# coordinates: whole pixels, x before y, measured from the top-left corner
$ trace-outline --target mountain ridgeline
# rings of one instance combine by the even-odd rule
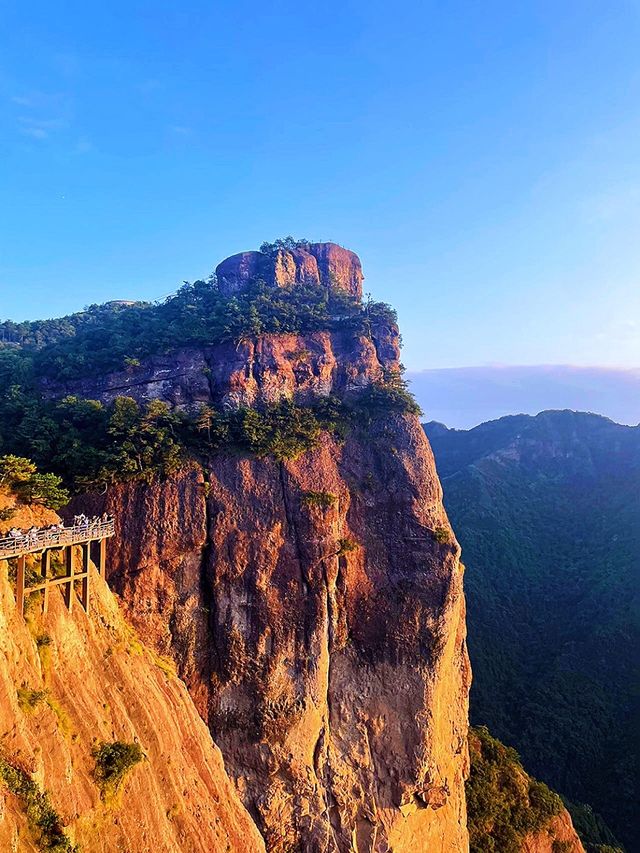
[[[637,817],[638,743],[638,654],[639,642],[638,583],[640,571],[640,427],[623,427],[597,415],[551,410],[534,417],[519,415],[492,421],[469,431],[450,430],[435,421],[425,425],[443,485],[446,507],[464,551],[470,651],[474,668],[470,718],[518,749],[527,768],[573,801],[590,803],[631,851],[640,848]],[[613,845],[615,839],[576,806],[572,811],[592,840]]]

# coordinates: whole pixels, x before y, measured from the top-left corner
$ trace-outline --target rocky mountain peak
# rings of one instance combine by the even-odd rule
[[[362,295],[363,274],[360,259],[356,254],[334,243],[307,243],[291,248],[276,248],[273,252],[251,251],[236,254],[222,261],[216,268],[216,274],[222,292],[226,295],[231,295],[243,289],[251,279],[260,278],[278,287],[287,287],[300,283],[314,283],[345,292],[359,299]]]

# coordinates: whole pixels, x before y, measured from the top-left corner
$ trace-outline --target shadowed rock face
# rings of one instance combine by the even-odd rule
[[[310,283],[321,284],[332,289],[341,290],[357,298],[361,298],[363,277],[361,263],[356,254],[333,243],[313,243],[304,247],[287,250],[281,249],[272,254],[253,251],[236,254],[221,262],[216,269],[216,275],[222,292],[227,295],[237,294],[251,279],[260,278],[275,286],[287,287],[300,283]]]
[[[242,289],[246,283],[255,278],[266,278],[269,273],[269,257],[257,251],[248,251],[231,256],[220,263],[216,268],[216,275],[223,293],[230,295]]]

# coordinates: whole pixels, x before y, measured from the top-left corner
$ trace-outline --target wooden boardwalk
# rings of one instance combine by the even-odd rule
[[[56,586],[62,586],[64,599],[69,611],[73,606],[76,580],[80,583],[80,603],[87,612],[89,607],[90,575],[93,549],[97,549],[94,561],[101,577],[105,578],[106,566],[106,540],[115,535],[113,518],[77,525],[73,527],[55,527],[39,529],[16,536],[5,536],[0,539],[0,561],[16,560],[16,606],[23,615],[25,598],[32,593],[41,592],[43,611],[47,612],[50,588]],[[28,555],[40,555],[39,583],[26,584],[26,561]],[[63,551],[65,574],[61,576],[51,577],[51,554],[58,551]],[[81,552],[82,562],[81,570],[77,572],[76,559],[78,548]]]

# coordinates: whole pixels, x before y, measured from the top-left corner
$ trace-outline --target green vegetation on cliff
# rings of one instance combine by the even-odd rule
[[[61,476],[72,490],[103,488],[114,482],[168,475],[191,459],[226,449],[279,459],[291,458],[314,446],[323,430],[344,438],[348,430],[391,411],[420,412],[399,375],[390,375],[346,401],[329,396],[305,407],[286,400],[260,409],[218,410],[205,405],[187,415],[156,400],[141,408],[132,398],[119,397],[110,405],[71,396],[56,401],[43,392],[43,379],[63,380],[98,375],[139,365],[144,358],[188,346],[207,346],[270,333],[306,333],[321,330],[342,330],[370,336],[377,323],[396,325],[396,315],[388,305],[366,301],[310,283],[283,289],[256,279],[232,297],[221,294],[215,279],[186,284],[173,296],[160,303],[110,303],[59,319],[22,323],[0,322],[0,453],[26,457],[54,473],[30,478],[34,500],[43,495],[51,507],[56,502],[54,477]]]
[[[38,471],[36,465],[29,459],[10,454],[0,457],[0,486],[7,488],[23,503],[37,503],[54,510],[61,508],[69,501],[69,493],[62,485],[62,478],[52,473],[43,474]]]
[[[22,358],[24,370],[38,376],[64,380],[125,369],[152,355],[188,346],[208,346],[269,333],[301,333],[322,330],[348,330],[369,333],[372,325],[381,322],[396,323],[396,314],[387,304],[368,301],[363,303],[349,295],[314,284],[298,284],[291,288],[278,288],[257,279],[235,296],[222,295],[214,279],[184,284],[176,294],[159,303],[145,303],[92,305],[82,312],[57,319],[18,323],[7,321],[0,324],[0,344]]]
[[[59,478],[74,491],[103,488],[116,482],[167,476],[189,461],[224,450],[283,459],[294,457],[316,445],[321,433],[325,430],[342,439],[350,429],[366,426],[371,420],[391,412],[420,412],[400,376],[393,375],[364,389],[347,401],[333,397],[319,398],[311,405],[302,406],[288,400],[258,409],[243,408],[231,411],[204,406],[189,414],[171,408],[157,399],[142,407],[131,397],[119,397],[110,405],[70,396],[58,401],[44,398],[31,371],[25,372],[23,358],[16,352],[0,350],[0,386],[6,391],[0,398],[0,453],[26,458],[52,471],[49,475],[34,474],[23,486],[52,506],[65,501]]]
[[[484,726],[469,731],[469,745],[471,764],[470,776],[466,784],[468,823],[471,853],[520,853],[522,840],[529,833],[534,833],[544,828],[554,816],[562,812],[563,804],[561,798],[542,783],[530,778],[523,769],[517,752],[491,736]]]
[[[517,748],[527,769],[575,802],[589,802],[630,850],[638,849],[640,838],[636,812],[638,797],[638,648],[640,644],[637,591],[640,562],[640,427],[625,427],[598,416],[564,411],[503,418],[468,431],[447,430],[440,425],[426,425],[443,485],[445,506],[463,550],[468,611],[469,646],[474,674],[471,696],[471,718]],[[583,835],[584,840],[599,843],[599,834]]]
[[[101,791],[101,797],[105,803],[110,803],[116,800],[127,775],[133,767],[144,759],[144,752],[138,743],[128,743],[120,741],[110,743],[104,742],[96,746],[92,753],[95,761],[94,778]]]
[[[260,245],[259,250],[264,254],[274,254],[281,250],[304,249],[308,248],[312,241],[305,238],[295,238],[290,235],[282,238],[278,238],[272,242],[265,241]]]
[[[583,841],[586,853],[624,853],[616,838],[604,821],[589,805],[570,802],[563,797],[564,804],[571,816],[574,827]]]
[[[0,756],[0,780],[9,792],[15,796],[26,815],[29,831],[38,849],[43,853],[79,853],[78,848],[72,844],[65,832],[61,817],[52,806],[48,793],[44,791],[21,769]]]

